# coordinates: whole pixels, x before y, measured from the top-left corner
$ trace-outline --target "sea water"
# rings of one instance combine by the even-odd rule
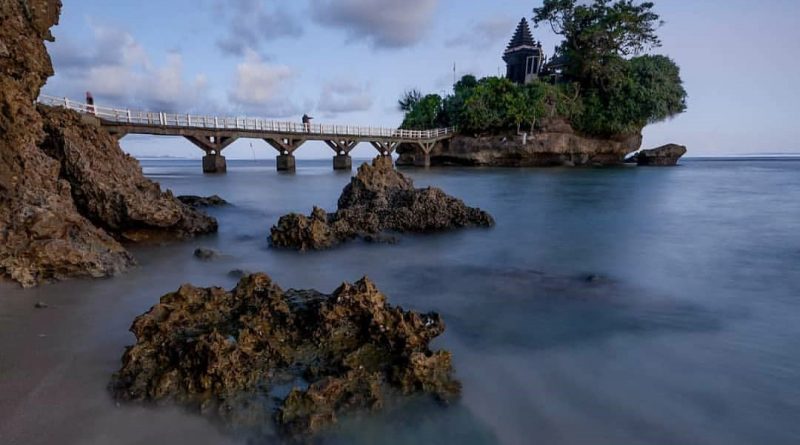
[[[182,283],[231,288],[237,281],[228,274],[233,269],[268,272],[283,288],[313,288],[329,293],[342,282],[370,276],[393,304],[412,310],[441,312],[448,329],[433,345],[451,351],[464,394],[458,402],[445,408],[422,397],[391,404],[381,413],[347,416],[320,441],[345,444],[704,444],[800,444],[800,161],[788,159],[685,160],[676,168],[544,169],[441,168],[404,170],[420,186],[433,185],[491,213],[498,224],[492,229],[470,229],[432,235],[405,235],[397,245],[354,242],[331,251],[302,253],[271,250],[267,241],[269,229],[283,213],[309,212],[314,204],[332,211],[351,174],[332,171],[330,161],[299,161],[297,174],[279,174],[270,161],[230,161],[226,175],[202,175],[199,161],[168,160],[142,161],[146,175],[178,194],[220,195],[233,205],[208,211],[220,221],[219,234],[182,243],[132,249],[139,266],[114,279],[72,281],[26,290],[0,283],[0,444],[185,444],[272,443],[275,436],[228,432],[201,416],[177,407],[146,407],[114,404],[106,388],[125,348],[135,340],[128,330],[132,320]],[[222,255],[217,261],[201,262],[191,256],[196,247],[216,248]],[[47,309],[34,309],[37,300],[48,303]]]

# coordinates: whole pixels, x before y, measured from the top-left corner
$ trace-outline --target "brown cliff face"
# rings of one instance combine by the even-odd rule
[[[123,152],[117,141],[97,124],[75,112],[63,109],[39,105],[39,110],[44,120],[45,139],[41,145],[42,150],[61,164],[60,176],[70,183],[73,199],[80,212],[100,227],[122,239],[137,240],[164,236],[181,238],[217,231],[217,224],[215,220],[182,203],[169,192],[162,192],[158,184],[145,178],[138,161]]]
[[[445,402],[458,396],[461,384],[454,379],[450,353],[443,351],[431,351],[429,343],[446,329],[437,313],[422,314],[391,306],[371,281],[365,278],[353,284],[344,283],[329,296],[312,290],[283,290],[264,273],[243,277],[232,291],[216,288],[198,288],[188,285],[162,297],[160,303],[136,319],[131,328],[138,341],[124,353],[121,370],[115,375],[111,387],[116,398],[125,401],[154,402],[175,401],[222,419],[229,426],[260,429],[264,424],[274,420],[280,432],[293,436],[312,434],[333,423],[341,412],[365,409],[379,409],[388,393],[425,393]],[[287,385],[293,388],[287,395],[279,392]]]
[[[550,119],[541,123],[541,130],[529,135],[524,141],[521,135],[502,135],[474,137],[465,135],[458,135],[434,148],[430,155],[431,165],[491,166],[503,167],[574,166],[615,165],[623,163],[626,156],[640,148],[642,141],[642,134],[636,134],[611,138],[596,138],[579,135],[571,127],[568,122],[558,119]],[[414,165],[414,159],[419,149],[413,146],[405,146],[398,150],[400,157],[397,165]]]
[[[59,164],[40,150],[38,146],[43,137],[41,118],[34,104],[41,87],[54,72],[43,42],[52,39],[49,28],[57,23],[61,2],[53,0],[0,0],[0,275],[8,277],[28,287],[42,281],[77,276],[99,277],[115,274],[133,263],[130,255],[108,234],[96,228],[78,212],[71,198],[70,184],[59,179]]]
[[[171,197],[163,197],[143,208],[134,206],[122,212],[104,209],[105,202],[88,202],[107,195],[127,205],[146,201],[156,195],[157,186],[147,183],[136,166],[122,158],[120,151],[109,150],[103,159],[121,170],[111,171],[71,150],[69,156],[53,158],[54,149],[42,150],[41,146],[45,139],[43,120],[35,104],[41,88],[54,71],[43,41],[53,39],[49,29],[57,23],[61,6],[59,0],[0,0],[0,278],[9,278],[27,287],[46,281],[78,277],[101,277],[115,274],[134,264],[131,256],[105,229],[94,226],[94,221],[111,230],[117,227],[120,235],[128,235],[126,224],[142,225],[182,233],[191,234],[216,229],[208,219],[170,203]],[[89,146],[89,142],[78,143],[83,127],[53,129],[56,120],[49,119],[49,137],[50,142],[57,141],[60,130],[71,149],[80,146],[93,156],[109,148],[98,131],[93,135],[102,146]],[[115,195],[109,189],[120,185],[119,176],[125,177],[123,191]],[[75,181],[66,172],[92,176]],[[86,196],[86,201],[75,200],[75,196]],[[142,187],[141,193],[133,190]]]

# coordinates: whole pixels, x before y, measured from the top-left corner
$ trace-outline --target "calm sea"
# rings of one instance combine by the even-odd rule
[[[350,175],[331,171],[330,161],[300,161],[296,175],[276,173],[273,162],[229,161],[228,175],[203,176],[198,161],[143,161],[146,174],[177,194],[220,195],[234,205],[209,211],[221,221],[219,235],[185,243],[133,250],[141,266],[122,276],[107,280],[68,282],[27,291],[5,284],[0,290],[0,444],[199,444],[246,443],[248,434],[229,435],[204,418],[174,407],[146,408],[115,405],[106,392],[107,383],[132,335],[126,331],[134,318],[182,283],[233,287],[230,269],[268,272],[282,287],[331,291],[341,282],[370,276],[393,304],[421,311],[440,311],[448,327],[435,346],[451,350],[464,393],[459,403],[446,408],[418,399],[391,406],[384,414],[346,418],[323,442],[347,444],[699,444],[800,444],[800,159],[685,160],[678,168],[554,169],[450,169],[406,170],[419,186],[434,185],[494,214],[497,227],[404,238],[398,245],[351,244],[333,251],[303,254],[271,250],[267,243],[268,228],[289,211],[308,213],[314,204],[331,210]],[[196,262],[191,253],[200,246],[217,249],[224,255],[215,262]],[[48,302],[48,309],[33,309],[36,301]]]

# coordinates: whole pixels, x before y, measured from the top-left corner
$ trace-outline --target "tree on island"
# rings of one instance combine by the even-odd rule
[[[658,122],[685,111],[687,94],[683,87],[678,66],[666,56],[639,55],[646,51],[662,45],[655,31],[663,24],[658,14],[653,11],[654,3],[629,0],[596,0],[588,4],[580,4],[575,0],[544,0],[543,5],[534,9],[533,21],[537,26],[546,21],[555,33],[563,36],[564,40],[556,51],[566,61],[565,80],[577,83],[582,89],[584,110],[573,120],[577,128],[590,134],[609,135],[639,131],[649,123]]]
[[[685,111],[687,95],[681,80],[679,67],[667,56],[641,54],[661,45],[655,30],[663,24],[651,1],[639,3],[631,0],[595,0],[587,4],[578,4],[578,0],[544,0],[542,6],[534,9],[534,24],[549,23],[554,32],[565,37],[557,49],[557,57],[565,62],[563,77],[556,85],[541,79],[521,86],[503,78],[489,77],[478,80],[473,76],[464,76],[454,87],[454,93],[443,98],[435,94],[424,97],[414,89],[399,102],[406,114],[402,127],[419,129],[435,126],[457,126],[460,132],[468,134],[488,134],[521,130],[523,124],[533,132],[539,119],[557,117],[567,119],[577,131],[588,135],[605,137],[639,132],[647,124],[661,121]]]
[[[544,0],[543,6],[534,9],[533,21],[537,27],[543,22],[549,23],[553,32],[564,37],[564,41],[557,47],[557,54],[566,59],[566,76],[588,87],[601,87],[605,82],[612,81],[621,74],[624,57],[636,56],[650,49],[659,47],[661,43],[656,34],[656,29],[663,24],[658,14],[652,11],[654,5],[651,1],[638,4],[631,0],[595,0],[589,4],[583,5],[574,0]]]

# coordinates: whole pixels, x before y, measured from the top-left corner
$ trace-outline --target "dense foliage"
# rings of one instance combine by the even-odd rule
[[[584,87],[602,87],[604,83],[621,74],[624,69],[624,57],[636,55],[661,45],[655,30],[662,24],[658,15],[651,10],[655,5],[651,2],[638,3],[632,0],[596,0],[579,4],[577,0],[543,0],[543,6],[534,9],[534,22],[537,26],[543,22],[548,22],[555,33],[565,38],[556,51],[567,60],[566,74],[573,80],[579,82]]]
[[[572,116],[573,126],[583,132],[598,135],[626,134],[640,131],[646,125],[664,120],[686,110],[686,93],[682,85],[679,69],[675,63],[667,57],[646,55],[626,60],[621,64],[620,73],[611,78],[603,87],[584,87],[582,94],[582,111]]]
[[[457,126],[462,133],[481,134],[535,129],[537,118],[558,116],[570,120],[575,129],[589,135],[606,136],[638,132],[647,124],[657,122],[683,112],[686,108],[686,92],[683,87],[679,68],[669,57],[640,54],[661,44],[655,32],[661,22],[650,1],[639,3],[632,0],[595,0],[578,4],[578,0],[544,0],[543,6],[534,10],[536,25],[546,22],[565,39],[557,49],[559,58],[566,61],[562,76],[556,85],[543,80],[524,85],[517,85],[503,78],[489,77],[478,80],[473,76],[465,76],[455,85],[453,94],[443,97],[434,94],[425,96],[415,90],[408,92],[398,103],[406,114],[402,127],[420,129],[442,126]]]
[[[505,78],[489,77],[478,80],[473,76],[467,74],[454,86],[454,93],[443,98],[435,94],[420,97],[414,100],[413,91],[406,94],[400,101],[400,106],[408,104],[402,128],[417,129],[425,129],[437,126],[456,126],[462,133],[481,134],[502,132],[515,129],[519,131],[523,128],[532,132],[538,119],[557,115],[568,116],[573,115],[576,98],[571,85],[553,85],[543,82],[535,82],[525,85],[517,85]]]

